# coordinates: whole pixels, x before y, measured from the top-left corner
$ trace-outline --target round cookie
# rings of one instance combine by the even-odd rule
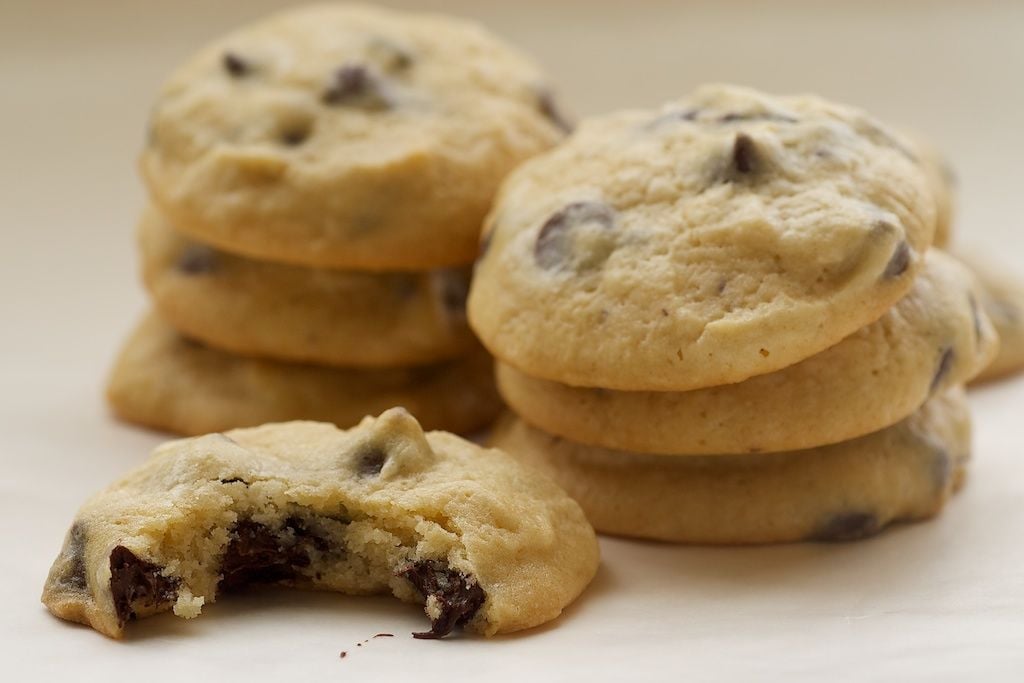
[[[141,157],[141,169],[152,197],[177,227],[201,241],[257,258],[311,266],[383,270],[424,270],[473,262],[481,224],[501,178],[522,160],[550,147],[562,137],[566,126],[543,75],[532,62],[475,24],[440,16],[406,13],[357,5],[317,5],[284,12],[238,30],[210,44],[170,77],[154,106],[148,143]]]
[[[909,290],[934,230],[934,204],[922,169],[905,143],[863,113],[812,97],[773,97],[737,87],[710,86],[656,111],[627,111],[585,121],[563,145],[520,166],[505,182],[490,216],[469,299],[470,325],[494,355],[526,374],[567,384],[626,390],[681,391],[735,382],[783,368],[818,353],[875,320]]]
[[[182,336],[153,314],[141,322],[122,350],[108,381],[107,396],[116,414],[125,420],[181,434],[197,434],[274,422],[302,419],[330,422],[347,428],[365,417],[398,405],[407,408],[426,428],[468,433],[488,425],[500,413],[501,403],[494,386],[491,358],[481,349],[464,358],[435,365],[390,369],[346,369],[245,358],[205,347]]]
[[[465,301],[470,275],[469,269],[441,269],[423,273],[407,272],[377,273],[305,268],[247,259],[200,244],[175,231],[161,214],[150,208],[143,215],[139,230],[143,277],[160,316],[185,334],[214,347],[245,355],[340,366],[383,367],[426,364],[453,358],[478,346],[465,321]]]
[[[671,458],[585,446],[546,434],[511,416],[499,422],[491,443],[553,478],[577,500],[598,532],[678,542],[710,544],[745,544],[819,540],[851,540],[872,535],[891,522],[917,520],[936,515],[952,491],[961,485],[970,448],[970,418],[962,388],[956,388],[928,401],[921,409],[896,425],[857,439],[819,448],[770,454]]]
[[[203,605],[231,591],[254,584],[282,584],[354,594],[391,593],[402,600],[424,604],[432,628],[416,637],[441,638],[457,626],[488,635],[529,628],[555,618],[589,583],[598,565],[597,541],[579,506],[547,478],[531,472],[500,451],[484,449],[445,432],[425,433],[405,410],[393,409],[346,432],[324,423],[300,422],[268,425],[163,444],[145,463],[87,502],[80,510],[45,584],[42,601],[59,617],[85,623],[108,636],[121,637],[128,620],[170,610],[185,618],[197,617]]]
[[[531,377],[499,362],[498,387],[506,402],[521,418],[545,431],[586,444],[624,450],[671,455],[751,453],[803,449],[851,439],[892,425],[915,411],[931,395],[970,380],[995,357],[999,343],[990,321],[977,303],[984,299],[972,274],[950,256],[933,250],[927,253],[924,266],[910,292],[881,318],[827,350],[786,368],[737,383],[684,392],[629,392],[571,386]]]
[[[936,224],[933,245],[939,247],[946,247],[951,242],[953,221],[955,212],[955,196],[957,181],[952,167],[942,153],[930,142],[918,135],[911,135],[915,151],[927,176],[928,182],[934,198],[936,210]]]
[[[975,254],[965,255],[958,252],[958,256],[971,266],[980,281],[982,292],[980,299],[981,306],[991,319],[1000,340],[999,352],[975,379],[976,383],[1002,378],[1024,370],[1024,281],[1002,268],[995,267],[985,259]]]

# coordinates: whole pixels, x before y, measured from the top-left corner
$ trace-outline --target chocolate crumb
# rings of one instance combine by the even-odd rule
[[[413,637],[419,639],[435,639],[444,637],[458,626],[463,626],[473,618],[485,602],[485,593],[474,578],[451,568],[446,562],[439,560],[421,560],[412,563],[398,571],[397,575],[410,581],[426,599],[434,598],[439,608],[439,615],[432,619],[430,631],[413,633]]]
[[[249,482],[248,482],[242,478],[238,477],[233,477],[229,478],[223,478],[219,480],[221,484],[242,483],[246,486],[249,486]]]
[[[222,59],[222,65],[229,75],[235,78],[240,78],[248,74],[251,70],[248,62],[233,52],[224,52]]]
[[[348,653],[346,652],[348,651],[341,651],[339,657],[342,659],[346,658]]]
[[[120,627],[135,617],[138,609],[152,610],[167,605],[176,599],[180,578],[163,576],[163,568],[138,558],[132,551],[118,544],[111,552],[109,559],[111,576],[109,584],[116,614]]]
[[[394,634],[390,633],[378,633],[373,636],[373,638],[394,637]]]

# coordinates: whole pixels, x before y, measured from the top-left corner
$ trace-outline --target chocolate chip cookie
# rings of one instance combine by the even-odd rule
[[[668,457],[590,447],[552,436],[511,417],[500,422],[491,443],[557,480],[581,505],[598,532],[688,543],[721,544],[769,543],[808,540],[853,540],[874,534],[891,522],[923,519],[937,514],[952,491],[961,485],[970,451],[970,418],[962,388],[955,388],[931,399],[915,413],[892,427],[855,439],[828,446],[771,454]]]
[[[547,478],[534,473],[500,451],[484,449],[445,432],[425,433],[406,410],[392,409],[345,432],[324,423],[300,422],[268,425],[167,443],[156,450],[144,464],[87,502],[79,511],[47,579],[42,600],[55,616],[87,624],[108,636],[120,637],[129,621],[168,610],[185,619],[198,616],[203,605],[246,586],[281,584],[356,594],[390,593],[405,601],[423,603],[432,627],[416,637],[438,638],[460,627],[488,635],[525,629],[552,620],[589,584],[599,561],[595,536],[578,505]]]
[[[427,272],[376,273],[305,268],[248,259],[201,244],[175,231],[164,217],[151,208],[144,213],[139,230],[144,280],[160,315],[183,333],[219,349],[247,355],[339,366],[382,367],[427,364],[454,358],[478,346],[466,323],[465,302],[470,276],[469,269],[443,269]]]
[[[655,111],[625,111],[586,121],[561,146],[521,165],[505,182],[490,216],[468,301],[470,325],[494,355],[523,373],[566,384],[625,390],[682,391],[741,381],[784,368],[822,351],[879,318],[909,290],[933,236],[936,208],[923,170],[909,143],[860,111],[812,97],[775,97],[736,87],[711,86]]]
[[[491,358],[480,348],[464,358],[433,365],[388,369],[358,369],[332,368],[241,357],[206,347],[181,335],[155,315],[148,316],[133,333],[118,358],[108,383],[107,396],[116,414],[129,421],[181,434],[198,434],[272,422],[303,419],[331,422],[347,428],[367,416],[395,406],[404,406],[428,428],[465,433],[487,426],[499,413],[501,404],[494,386]]]
[[[827,350],[786,368],[737,383],[684,392],[629,392],[571,386],[531,377],[499,362],[497,374],[499,389],[509,406],[528,422],[548,432],[579,442],[609,448],[673,455],[750,453],[802,449],[851,439],[892,425],[916,410],[930,396],[971,379],[991,362],[1000,343],[981,304],[986,300],[972,273],[950,256],[934,250],[925,255],[925,263],[910,292],[881,318]]]
[[[287,11],[240,29],[206,47],[171,76],[156,100],[141,168],[151,194],[176,227],[209,244],[257,258],[311,266],[383,270],[423,270],[470,263],[475,257],[480,226],[501,178],[520,161],[550,147],[563,136],[566,122],[541,71],[528,59],[475,24],[451,18],[354,5],[319,5]]]
[[[968,254],[958,251],[957,256],[964,259],[974,270],[982,286],[981,305],[992,321],[1000,340],[999,352],[988,366],[977,376],[976,381],[981,382],[1002,378],[1024,370],[1024,282],[1019,277],[992,263],[990,259],[974,253]]]

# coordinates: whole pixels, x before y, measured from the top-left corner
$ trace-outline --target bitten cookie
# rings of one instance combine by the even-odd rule
[[[934,250],[927,253],[924,266],[911,291],[880,319],[829,349],[787,368],[738,383],[685,392],[629,392],[570,386],[531,377],[499,362],[497,375],[499,389],[509,406],[528,422],[548,432],[590,445],[668,455],[748,453],[802,449],[848,440],[894,424],[919,408],[929,396],[972,379],[995,357],[999,343],[991,322],[978,303],[985,298],[972,274],[950,256]]]
[[[976,378],[976,382],[998,379],[1024,370],[1024,280],[992,264],[986,259],[976,254],[965,255],[958,253],[972,268],[980,281],[982,289],[981,305],[992,321],[1000,340],[999,352],[994,359]]]
[[[934,233],[935,211],[923,169],[904,141],[861,112],[812,97],[774,97],[735,87],[710,86],[656,111],[626,111],[584,122],[563,145],[520,166],[504,183],[489,220],[469,299],[470,324],[493,354],[524,373],[565,384],[627,390],[681,391],[740,381],[786,367],[822,351],[877,319],[908,291]]]
[[[470,263],[475,257],[480,226],[501,178],[519,162],[549,147],[562,137],[566,125],[540,70],[529,60],[475,24],[439,16],[406,13],[357,5],[318,5],[284,12],[229,34],[208,46],[169,78],[153,109],[149,140],[140,162],[150,193],[175,226],[202,241],[257,258],[314,266],[360,269],[421,270]]]
[[[183,337],[157,317],[151,314],[135,329],[118,358],[108,383],[107,396],[116,414],[129,421],[182,434],[199,434],[271,422],[304,419],[332,422],[341,426],[353,426],[366,415],[375,414],[394,406],[406,407],[428,428],[465,433],[487,426],[497,415],[501,405],[494,386],[491,359],[481,349],[462,359],[434,365],[391,369],[341,369],[246,358],[211,349]]]
[[[760,455],[670,457],[609,450],[582,445],[540,432],[512,416],[500,421],[491,443],[555,479],[579,502],[598,532],[688,543],[719,544],[773,543],[807,540],[852,540],[872,535],[891,522],[917,520],[936,515],[952,491],[961,485],[970,448],[970,417],[961,387],[929,400],[921,409],[896,425],[864,437],[824,447]]]
[[[339,366],[382,367],[425,364],[453,358],[479,346],[466,324],[465,303],[470,274],[468,269],[442,269],[429,272],[377,273],[305,268],[252,260],[209,247],[178,234],[153,208],[144,213],[139,230],[144,280],[161,317],[185,334],[217,348],[247,355]]]
[[[42,600],[54,615],[87,624],[108,636],[120,637],[128,620],[168,610],[189,619],[226,593],[253,584],[284,584],[356,594],[391,593],[404,601],[424,603],[432,628],[416,637],[442,637],[458,626],[488,635],[525,629],[554,619],[590,582],[599,561],[595,536],[578,505],[548,479],[530,471],[500,451],[484,449],[445,432],[424,433],[407,411],[394,408],[345,432],[324,423],[300,422],[268,425],[168,443],[158,448],[146,463],[89,501],[79,511],[47,579]]]

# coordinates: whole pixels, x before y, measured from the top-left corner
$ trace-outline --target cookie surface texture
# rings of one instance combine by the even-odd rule
[[[546,434],[513,417],[502,418],[491,443],[555,479],[579,503],[598,532],[660,540],[704,544],[748,544],[816,540],[852,540],[874,534],[891,522],[924,519],[937,514],[952,491],[961,485],[970,451],[970,417],[962,388],[956,388],[932,399],[907,419],[891,427],[857,439],[819,448],[757,455],[671,457],[610,450],[586,446]]]
[[[356,594],[390,593],[403,600],[424,604],[432,628],[420,637],[440,637],[459,627],[489,635],[529,628],[555,618],[588,584],[598,564],[597,539],[578,506],[549,480],[521,466],[501,451],[484,449],[445,432],[424,432],[406,411],[394,408],[345,432],[324,423],[298,422],[269,425],[165,443],[141,466],[81,507],[46,583],[42,600],[56,616],[85,623],[108,636],[120,637],[128,621],[166,610],[190,619],[223,594],[250,585],[281,584]]]
[[[495,356],[526,374],[567,384],[625,390],[681,391],[740,381],[786,367],[820,352],[878,318],[909,290],[934,232],[934,202],[918,160],[904,141],[862,112],[809,96],[775,97],[731,86],[708,86],[657,111],[627,111],[585,121],[562,145],[521,165],[503,184],[486,229],[469,299],[470,325]]]
[[[154,209],[146,210],[138,227],[144,280],[160,315],[180,331],[211,346],[243,355],[338,366],[385,367],[428,364],[453,358],[478,346],[464,318],[470,274],[469,269],[440,269],[435,271],[378,273],[307,268],[253,260],[203,245],[175,231]]]
[[[500,411],[501,403],[494,386],[492,360],[481,349],[464,358],[433,365],[390,369],[345,369],[244,358],[205,347],[182,336],[155,315],[146,317],[127,341],[116,362],[107,387],[107,397],[117,415],[129,421],[180,434],[192,435],[266,423],[302,419],[328,422],[350,427],[365,417],[398,405],[407,408],[427,428],[466,433],[488,425]]]
[[[950,256],[934,250],[926,254],[926,262],[910,293],[879,319],[829,349],[787,368],[738,383],[684,392],[628,392],[572,386],[534,378],[499,362],[497,374],[499,389],[508,405],[528,422],[545,431],[583,443],[617,449],[670,455],[751,453],[803,449],[847,440],[890,426],[914,412],[931,396],[972,379],[995,358],[1000,343],[982,304],[985,295],[972,274]]]
[[[284,12],[231,33],[205,48],[168,78],[153,108],[149,140],[139,163],[151,195],[176,226],[204,242],[253,257],[312,266],[384,270],[429,269],[473,262],[481,224],[500,180],[520,161],[550,147],[565,134],[544,75],[531,61],[475,24],[448,18],[354,5],[318,5]]]

